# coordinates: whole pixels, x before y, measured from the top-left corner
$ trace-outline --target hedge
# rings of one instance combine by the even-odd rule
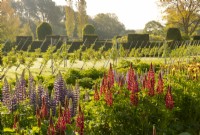
[[[177,28],[169,28],[167,32],[166,40],[169,40],[178,41],[182,40],[181,34],[179,29]]]
[[[90,24],[86,24],[83,29],[83,33],[82,31],[83,35],[89,35],[87,34],[91,35],[95,34],[95,30],[94,26]]]
[[[128,34],[128,42],[137,41],[149,41],[149,34]]]
[[[83,42],[92,43],[93,43],[98,40],[98,35],[94,34],[85,34],[87,35],[83,35]]]
[[[52,35],[52,28],[50,24],[46,22],[42,22],[37,28],[37,38],[40,40],[44,40],[47,35]]]
[[[193,40],[200,40],[200,35],[195,35],[194,37],[193,35]]]
[[[32,42],[32,36],[16,36],[16,40],[17,50],[20,50],[27,51],[28,47]]]

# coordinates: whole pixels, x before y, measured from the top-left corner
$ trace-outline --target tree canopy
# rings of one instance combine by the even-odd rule
[[[101,13],[96,15],[91,23],[93,24],[96,29],[96,32],[99,37],[99,38],[104,39],[110,39],[117,35],[121,34],[120,33],[125,31],[125,26],[120,21],[119,23],[118,17],[114,14],[108,13],[106,14],[102,13]]]
[[[82,31],[84,27],[87,23],[88,21],[88,17],[86,11],[86,6],[87,8],[86,1],[84,0],[78,0],[76,5],[77,9],[77,22],[78,20],[77,26],[77,30],[79,38],[82,37]]]
[[[149,21],[148,24],[147,22],[143,31],[143,32],[149,34],[150,35],[150,39],[153,40],[163,40],[164,38],[164,26],[159,22],[152,20],[153,21]]]
[[[10,0],[5,0],[1,2],[0,9],[0,39],[2,42],[8,40],[6,39],[14,40],[17,34],[19,33],[20,21],[19,17],[15,14],[15,10],[11,7]]]
[[[73,0],[67,0],[66,13],[66,19],[65,23],[67,34],[69,37],[73,37],[74,33],[75,25],[75,14],[73,8]]]
[[[65,28],[63,20],[64,20],[65,16],[65,11],[63,7],[56,6],[55,4],[56,3],[51,0],[22,0],[18,1],[12,1],[12,6],[16,11],[17,15],[19,16],[22,23],[24,24],[28,23],[29,24],[31,29],[35,36],[36,36],[35,30],[36,30],[37,25],[41,22],[46,22],[51,23],[53,29],[55,34],[64,34],[65,32]]]
[[[198,0],[161,0],[160,3],[161,5],[164,9],[164,13],[163,17],[167,22],[166,26],[169,27],[176,27],[180,29],[186,37],[187,36],[191,36],[195,32],[197,28],[200,23],[200,14],[199,16],[200,8],[200,1]]]
[[[149,22],[145,24],[144,32],[150,34],[158,35],[162,34],[164,27],[162,24],[156,21],[152,20],[153,21],[149,21]]]

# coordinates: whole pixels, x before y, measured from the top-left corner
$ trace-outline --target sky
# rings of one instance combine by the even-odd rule
[[[86,0],[87,4],[87,14],[93,17],[99,13],[115,13],[118,17],[119,21],[123,23],[125,25],[126,29],[131,29],[135,30],[138,29],[142,29],[144,28],[146,23],[152,20],[158,21],[162,22],[161,17],[160,10],[158,7],[157,3],[155,3],[159,0]],[[67,1],[63,0],[52,0],[55,1],[57,5],[65,5]]]

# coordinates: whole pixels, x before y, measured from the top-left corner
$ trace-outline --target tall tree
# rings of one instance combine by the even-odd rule
[[[165,38],[164,26],[159,22],[152,20],[154,21],[149,21],[149,22],[145,24],[145,28],[144,28],[143,32],[148,34],[150,35],[150,39],[153,40],[164,40]]]
[[[33,33],[32,32],[29,24],[27,22],[25,25],[24,23],[20,30],[19,36],[32,36],[33,38]]]
[[[74,13],[75,15],[73,8],[73,0],[67,0],[66,13],[66,24],[65,22],[66,26],[67,35],[72,38],[74,34],[75,24],[75,17]]]
[[[200,1],[198,0],[161,0],[160,3],[163,8],[164,6],[164,13],[163,17],[167,22],[166,26],[171,27],[176,27],[180,29],[185,35],[186,36],[191,36],[195,31],[200,23]]]
[[[20,19],[24,25],[25,24],[27,23],[29,24],[31,29],[35,36],[36,36],[35,29],[36,31],[36,26],[41,22],[45,21],[51,24],[55,34],[59,34],[62,33],[62,34],[66,33],[61,30],[64,28],[64,23],[61,22],[64,20],[65,12],[62,7],[57,6],[54,4],[56,3],[51,0],[22,0],[18,1],[14,0],[12,3],[13,8],[15,9],[17,13],[20,17]]]
[[[10,0],[4,0],[1,2],[0,11],[0,40],[3,41],[7,40],[8,39],[12,41],[16,38],[15,37],[19,32],[20,21],[18,16],[16,15],[14,10],[11,6],[11,4]]]
[[[87,23],[88,21],[87,12],[86,14],[86,9],[87,5],[86,7],[86,1],[84,0],[78,0],[76,5],[77,7],[78,13],[77,20],[78,18],[78,23],[77,27],[78,33],[79,38],[82,37],[82,30]]]
[[[164,26],[159,22],[152,20],[154,21],[149,21],[149,22],[145,24],[145,27],[143,31],[146,33],[150,34],[159,35],[163,33]]]
[[[104,13],[100,13],[99,15],[98,13],[90,23],[92,23],[94,26],[96,30],[97,35],[98,33],[99,38],[104,39],[108,39],[112,38],[117,35],[119,35],[119,34],[124,32],[125,30],[125,26],[120,21],[119,23],[118,17],[114,14],[109,13],[105,14]]]

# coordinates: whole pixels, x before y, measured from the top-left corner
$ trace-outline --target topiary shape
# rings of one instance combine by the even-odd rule
[[[42,22],[37,28],[37,33],[36,31],[37,35],[37,38],[40,40],[44,40],[47,35],[52,35],[52,28],[50,24],[46,22]]]

